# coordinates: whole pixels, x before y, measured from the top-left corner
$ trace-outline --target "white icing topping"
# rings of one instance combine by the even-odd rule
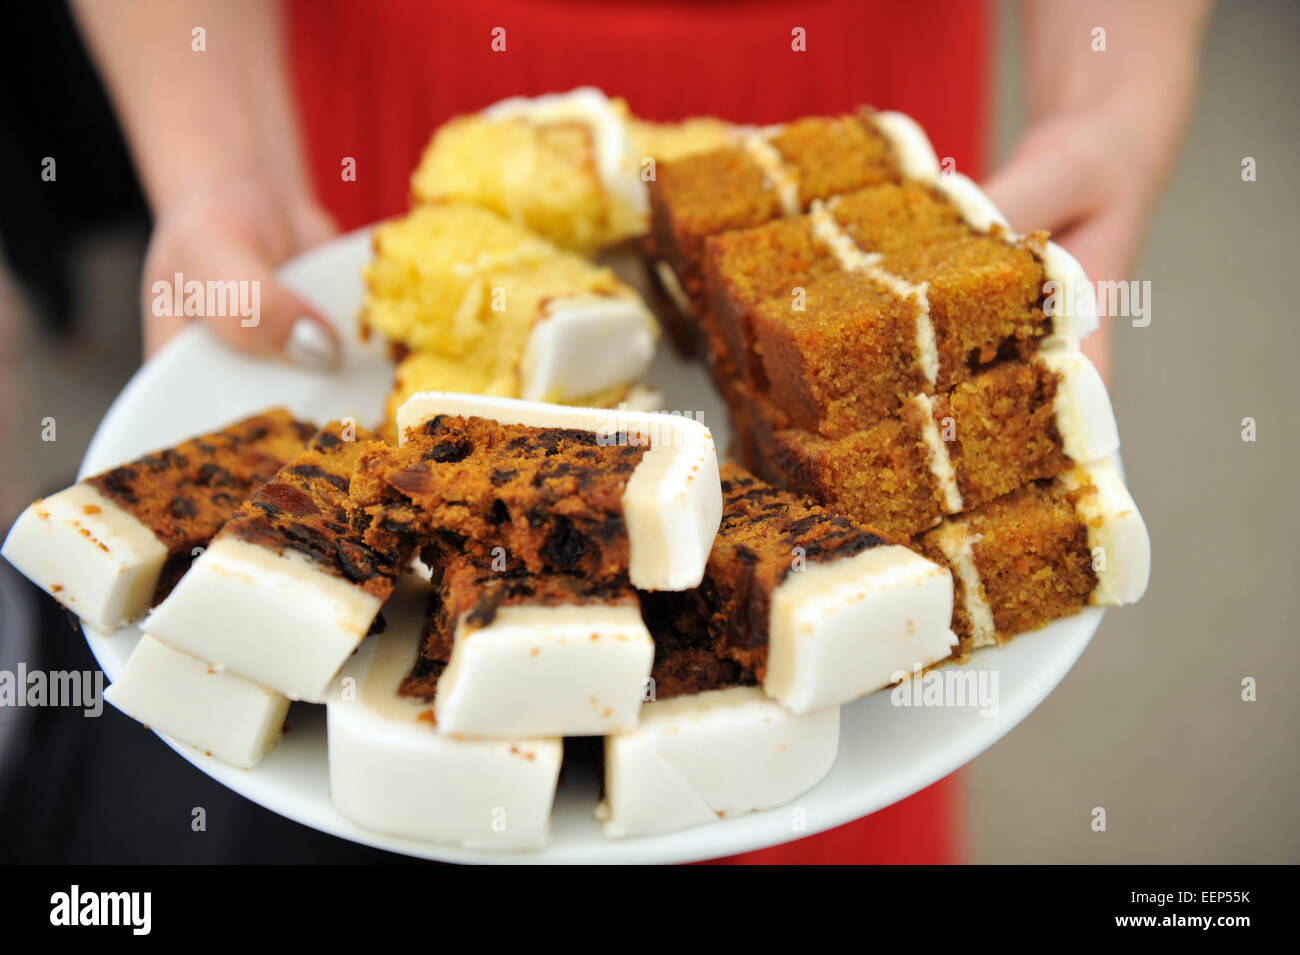
[[[674,270],[667,262],[659,260],[655,262],[656,271],[663,289],[673,303],[682,314],[690,316],[692,310],[689,299]]]
[[[914,119],[900,112],[885,111],[874,114],[871,118],[873,125],[891,144],[899,161],[900,169],[905,178],[926,181],[932,181],[940,175],[940,166],[932,145],[923,129]]]
[[[88,623],[102,630],[112,630],[146,611],[169,551],[146,525],[85,483],[80,483],[30,505],[14,523],[4,543],[2,554],[23,574]]]
[[[629,579],[639,589],[678,590],[698,587],[721,519],[722,506],[718,462],[711,432],[698,421],[679,415],[574,407],[513,399],[432,391],[414,394],[397,411],[398,441],[404,441],[408,430],[439,414],[474,416],[530,427],[571,427],[609,437],[619,434],[636,435],[650,444],[629,480],[621,500],[629,544]]]
[[[1075,462],[1088,463],[1109,457],[1118,450],[1120,443],[1117,425],[1105,385],[1091,361],[1079,351],[1043,351],[1035,359],[1058,377],[1054,406],[1054,416],[1064,452]]]
[[[743,147],[748,156],[761,168],[766,179],[776,190],[785,215],[790,216],[798,215],[802,209],[797,177],[789,170],[777,149],[769,142],[770,130],[765,130],[758,133],[745,136],[742,141]]]
[[[552,300],[544,305],[541,315],[528,334],[520,364],[520,396],[529,400],[571,401],[638,379],[653,357],[656,330],[652,316],[637,298],[577,295]]]
[[[144,633],[127,662],[103,697],[118,709],[152,729],[243,769],[252,768],[279,741],[289,703],[288,698],[166,645],[150,635]]]
[[[606,735],[635,727],[655,649],[636,603],[608,604],[593,602],[581,604],[524,604],[501,607],[488,624],[475,628],[464,615],[457,621],[450,661],[438,681],[435,708],[439,732],[473,737],[507,739],[529,737]]]
[[[937,536],[939,547],[953,567],[962,585],[962,598],[972,627],[971,648],[978,648],[997,644],[996,628],[991,608],[987,601],[974,556],[974,546],[981,539],[979,535],[970,535],[968,526],[964,522],[952,521],[945,524]]]
[[[536,123],[578,122],[587,126],[591,133],[597,164],[597,170],[605,189],[643,215],[648,213],[648,195],[640,176],[631,138],[626,122],[602,91],[592,87],[581,87],[566,93],[548,94],[532,98],[518,97],[506,99],[484,109],[481,114],[484,118],[498,120],[519,119]]]
[[[960,173],[952,172],[941,175],[934,183],[935,188],[945,196],[974,230],[981,233],[989,233],[995,224],[1002,227],[999,234],[1012,245],[1020,238],[1011,232],[1008,221],[978,185],[968,177]]]
[[[877,266],[883,257],[880,253],[868,253],[861,250],[833,216],[830,210],[834,206],[815,199],[810,205],[810,217],[814,237],[829,248],[844,271],[864,270]]]
[[[198,558],[168,597],[146,619],[143,629],[169,645],[294,699],[320,701],[334,675],[363,639],[380,608],[381,600],[349,581],[324,571],[319,564],[302,554],[287,549],[282,553],[231,536],[216,539]]]
[[[923,439],[927,447],[929,467],[943,493],[945,511],[950,514],[959,513],[963,508],[963,499],[958,487],[955,469],[948,452],[947,444],[943,439],[933,416],[933,404],[929,395],[919,394],[911,399],[917,406],[923,416]]]
[[[1150,571],[1150,541],[1146,526],[1112,458],[1073,470],[1057,479],[1068,490],[1090,487],[1076,503],[1076,512],[1087,528],[1089,550],[1097,582],[1090,600],[1097,605],[1122,605],[1134,603],[1146,592]]]
[[[903,547],[881,545],[848,557],[809,562],[799,570],[792,570],[770,596],[768,666],[762,689],[791,712],[802,714],[845,703],[890,684],[898,671],[928,665],[948,655],[955,640],[950,630],[953,589],[949,571]]]

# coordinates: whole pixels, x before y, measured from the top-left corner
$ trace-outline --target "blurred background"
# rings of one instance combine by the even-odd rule
[[[1151,325],[1139,329],[1117,319],[1113,398],[1122,433],[1129,484],[1151,530],[1154,562],[1150,591],[1138,606],[1108,614],[1094,641],[1065,681],[1023,724],[967,767],[966,857],[973,862],[1300,862],[1300,720],[1297,562],[1300,558],[1300,510],[1291,494],[1300,443],[1294,356],[1300,352],[1300,330],[1289,301],[1291,258],[1300,243],[1300,161],[1295,135],[1300,109],[1300,5],[1284,0],[1220,4],[1207,31],[1200,95],[1185,149],[1152,225],[1134,278],[1152,283]],[[61,2],[19,6],[0,42],[0,176],[0,448],[0,528],[7,528],[30,499],[69,484],[98,421],[140,362],[138,287],[149,219],[107,103]],[[43,747],[78,746],[79,786],[110,775],[115,753],[162,747],[109,708],[100,722],[113,746],[73,742],[23,709],[0,708],[0,840],[74,860],[79,832],[55,825],[63,802],[73,798]],[[44,653],[47,667],[92,666],[76,633],[62,630],[67,646],[34,648],[35,617],[50,615],[6,563],[0,567],[0,670]],[[997,4],[995,158],[1004,157],[1024,124],[1013,4]],[[191,790],[212,812],[235,799],[166,750],[168,785]],[[296,826],[296,841],[275,850],[301,862],[327,850],[328,838]],[[118,804],[147,813],[151,790],[129,783]],[[31,171],[44,155],[60,156],[57,190]],[[231,858],[267,859],[253,825]],[[114,859],[150,858],[149,848],[132,845],[125,825]],[[102,831],[123,821],[107,807],[79,824]],[[1258,181],[1243,183],[1240,164],[1247,155],[1257,160]],[[1093,807],[1106,808],[1107,831],[1091,830]],[[1241,440],[1243,417],[1257,420],[1257,441]],[[41,440],[42,418],[55,419],[57,441]],[[1242,680],[1257,681],[1257,701],[1242,701]],[[12,830],[14,819],[32,822],[27,834]]]

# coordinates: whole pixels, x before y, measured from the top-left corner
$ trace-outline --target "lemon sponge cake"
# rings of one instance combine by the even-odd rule
[[[378,226],[374,234],[375,258],[365,272],[368,289],[362,316],[364,332],[376,332],[393,344],[399,358],[413,352],[429,356],[424,373],[443,377],[440,389],[523,397],[533,400],[572,400],[637,380],[652,356],[658,327],[635,292],[607,269],[600,268],[477,206],[461,202],[418,207],[404,218]]]
[[[156,452],[91,477],[29,506],[11,528],[1,552],[17,569],[87,623],[101,630],[110,630],[143,614],[150,606],[167,595],[201,549],[262,483],[271,477],[303,448],[315,427],[296,420],[284,409],[272,409],[213,432]]]
[[[587,253],[644,231],[648,207],[627,106],[594,88],[579,88],[570,92],[507,99],[474,114],[456,118],[437,129],[412,178],[412,194],[419,204],[457,200],[471,202],[525,227],[567,249]]]

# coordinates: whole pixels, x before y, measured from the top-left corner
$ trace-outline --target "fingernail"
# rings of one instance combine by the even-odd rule
[[[331,370],[337,367],[339,359],[338,348],[334,340],[315,322],[304,317],[295,321],[285,348],[285,356],[292,362],[303,367],[319,370]]]

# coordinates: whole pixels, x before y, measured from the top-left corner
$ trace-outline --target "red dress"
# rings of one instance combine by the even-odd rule
[[[346,230],[404,211],[409,197],[409,177],[433,128],[454,114],[473,111],[506,96],[533,95],[591,84],[626,100],[635,114],[660,121],[707,113],[744,123],[771,123],[807,114],[843,112],[863,103],[908,112],[926,128],[940,157],[953,157],[957,168],[979,179],[983,166],[990,22],[984,2],[928,4],[839,0],[682,2],[678,0],[504,0],[493,2],[290,0],[286,23],[292,76],[299,104],[311,172],[318,197]],[[827,833],[727,860],[745,862],[953,862],[959,854],[957,781],[951,777],[895,806]],[[345,156],[355,160],[356,180],[344,182],[340,174]],[[492,50],[495,30],[504,29],[505,52]],[[804,52],[791,48],[797,30],[802,30]]]

